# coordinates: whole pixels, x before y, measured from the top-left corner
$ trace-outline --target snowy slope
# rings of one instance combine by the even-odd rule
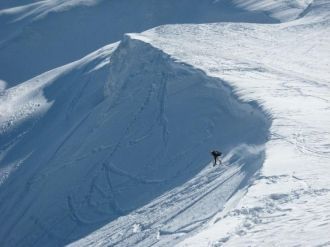
[[[261,172],[243,197],[244,191],[235,194],[225,205],[225,209],[217,214],[204,225],[198,223],[204,223],[200,218],[186,225],[166,231],[159,230],[156,240],[148,225],[139,229],[142,233],[137,234],[131,229],[130,233],[138,239],[133,242],[112,242],[114,229],[112,223],[77,243],[77,246],[104,245],[116,243],[120,246],[140,244],[144,246],[152,243],[160,246],[173,244],[186,237],[178,246],[219,246],[223,245],[234,246],[285,246],[328,245],[330,240],[329,236],[330,226],[330,186],[328,177],[330,154],[329,110],[330,92],[329,54],[330,48],[329,4],[325,1],[314,1],[296,21],[273,25],[239,24],[172,25],[156,28],[134,37],[161,49],[178,60],[203,70],[210,76],[220,78],[233,86],[242,100],[254,100],[271,114],[272,124],[270,131],[271,139],[266,145],[266,157]],[[207,214],[214,204],[206,200],[203,214]],[[185,217],[185,209],[175,216],[180,220]],[[223,205],[217,201],[220,195],[214,195],[213,199],[216,204]],[[133,222],[138,221],[138,211],[133,218]],[[195,234],[196,227],[200,233]],[[202,177],[207,177],[203,172]]]
[[[218,2],[211,0],[169,0],[165,1],[149,0],[132,1],[128,0],[48,0],[33,3],[12,8],[0,10],[0,79],[6,81],[10,85],[14,85],[46,71],[78,59],[103,46],[121,39],[125,32],[140,32],[150,28],[164,24],[181,23],[205,23],[223,21],[266,22],[277,22],[277,20],[265,14],[263,10],[245,11],[230,1]]]
[[[264,245],[321,245],[329,242],[330,198],[327,175],[330,157],[329,106],[330,93],[329,80],[329,1],[232,1],[199,1],[200,5],[185,1],[175,4],[169,1],[156,4],[146,1],[139,5],[137,14],[123,19],[119,29],[113,28],[119,19],[116,14],[129,13],[137,8],[131,1],[58,1],[52,0],[0,11],[2,37],[0,61],[6,69],[0,72],[0,91],[0,223],[0,246],[61,246],[67,244],[74,246],[174,246],[215,246],[224,244],[229,246]],[[220,23],[160,26],[140,34],[125,35],[121,42],[105,46],[79,60],[46,72],[23,83],[19,81],[75,59],[109,42],[116,41],[125,31],[139,31],[164,23],[207,23],[212,21]],[[209,150],[217,146],[225,153],[224,166],[213,168],[210,162]],[[118,13],[108,15],[108,4],[118,4]],[[147,15],[160,8],[172,7],[162,15]],[[71,25],[59,25],[59,34],[52,31],[52,21]],[[71,20],[79,18],[91,25],[85,26]],[[28,33],[44,34],[34,41]],[[294,20],[280,24],[268,24],[276,22],[274,18],[281,21]],[[11,55],[18,50],[17,57]]]
[[[330,216],[329,206],[330,200],[330,186],[328,177],[330,154],[329,110],[330,90],[329,8],[330,4],[324,1],[316,1],[309,8],[302,19],[281,25],[223,24],[196,26],[169,26],[157,28],[146,33],[141,37],[177,58],[204,70],[209,75],[222,78],[238,88],[240,96],[244,99],[257,99],[267,111],[272,114],[271,140],[267,143],[266,159],[259,180],[252,186],[237,208],[228,208],[226,212],[215,216],[208,227],[198,235],[183,242],[183,246],[200,246],[225,243],[231,246],[256,246],[261,244],[281,246],[329,244]],[[204,37],[200,40],[192,39],[194,37]],[[209,48],[209,43],[213,43],[213,50]]]
[[[6,91],[2,98],[11,105],[22,100],[16,98],[18,92],[29,91],[20,97],[31,97],[29,104],[32,108],[28,116],[22,116],[23,126],[4,129],[4,157],[1,162],[5,165],[2,169],[3,183],[1,190],[1,220],[8,223],[0,229],[1,239],[5,245],[27,245],[42,246],[52,240],[52,245],[68,243],[109,221],[140,207],[153,198],[191,178],[207,164],[209,148],[219,145],[223,151],[236,150],[242,157],[235,156],[235,151],[227,159],[232,168],[219,173],[212,169],[207,171],[209,181],[202,176],[196,178],[197,182],[190,183],[211,194],[207,199],[213,201],[214,196],[220,193],[221,197],[209,215],[220,210],[226,199],[239,188],[245,186],[261,165],[264,158],[262,145],[267,139],[268,121],[257,105],[237,102],[230,88],[217,79],[208,77],[199,71],[174,61],[160,51],[143,42],[132,40],[127,37],[112,56],[110,68],[110,81],[104,86],[104,72],[109,65],[99,66],[103,53],[99,52],[73,64],[60,68]],[[177,218],[178,203],[171,208],[173,220],[169,218],[169,213],[164,211],[158,215],[164,217],[163,222],[168,222],[168,228],[178,227]],[[35,105],[47,108],[52,103],[51,109],[36,123],[29,124],[28,119],[43,110],[33,109]],[[198,203],[197,212],[193,206],[188,210],[194,212],[186,223],[203,214],[203,209]],[[182,204],[192,203],[193,196],[185,192],[187,198]],[[149,211],[140,215],[139,222],[148,217]],[[13,110],[6,113],[4,119],[11,119]],[[17,138],[13,140],[14,131],[21,131]],[[130,229],[132,222],[125,222],[126,228]],[[197,189],[189,193],[199,194]],[[105,98],[101,97],[105,87]],[[5,120],[2,126],[9,126]],[[25,132],[32,124],[32,130]],[[187,190],[187,184],[181,190]],[[33,225],[33,232],[28,228]],[[214,178],[218,179],[208,185]],[[24,156],[23,160],[16,159]]]

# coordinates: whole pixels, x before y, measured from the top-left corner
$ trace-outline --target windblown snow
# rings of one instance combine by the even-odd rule
[[[7,246],[308,246],[325,246],[330,244],[330,186],[328,177],[330,156],[330,2],[325,0],[267,1],[187,1],[120,1],[84,0],[12,1],[4,0],[0,6],[0,246]],[[224,154],[222,165],[213,167],[210,152],[217,148]]]

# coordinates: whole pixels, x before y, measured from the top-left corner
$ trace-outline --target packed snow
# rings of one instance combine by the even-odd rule
[[[25,3],[4,1],[0,7],[1,44],[0,49],[0,175],[0,246],[285,246],[330,246],[330,183],[328,178],[330,155],[330,2],[325,0],[261,1],[169,1],[160,3],[150,0],[144,0],[138,8],[133,1],[111,1],[75,0],[70,1],[48,0]],[[213,166],[210,151],[215,148],[223,152],[222,165]],[[164,10],[160,16],[155,15],[160,10]],[[59,22],[54,32],[54,22]]]

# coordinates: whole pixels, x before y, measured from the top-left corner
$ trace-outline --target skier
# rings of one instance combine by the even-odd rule
[[[213,156],[214,160],[214,165],[212,166],[216,166],[217,164],[218,159],[221,165],[222,163],[220,158],[219,158],[222,154],[222,153],[216,150],[212,150],[214,151],[211,151],[211,155]]]

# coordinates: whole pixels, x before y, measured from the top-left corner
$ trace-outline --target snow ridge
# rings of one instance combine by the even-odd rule
[[[170,142],[174,136],[181,136],[173,132],[173,126],[180,126],[171,122],[176,118],[169,117],[171,103],[176,105],[176,110],[180,111],[180,104],[197,104],[185,109],[185,117],[189,118],[189,110],[206,112],[208,108],[213,108],[217,105],[225,111],[220,121],[214,121],[207,129],[208,135],[200,138],[192,137],[202,141],[192,149],[187,147],[185,151],[178,154],[175,160],[171,159],[167,165],[174,161],[180,167],[185,167],[182,171],[178,170],[170,179],[164,180],[157,178],[160,183],[174,183],[177,179],[181,180],[174,189],[167,192],[139,209],[135,210],[126,216],[122,216],[89,236],[73,244],[79,246],[87,246],[95,244],[105,245],[128,246],[126,245],[143,246],[154,244],[158,246],[172,244],[192,234],[205,224],[217,212],[222,209],[228,199],[234,195],[236,191],[247,187],[252,181],[253,176],[258,172],[264,159],[264,151],[263,144],[267,139],[267,132],[270,122],[266,114],[253,103],[244,103],[237,101],[230,87],[216,78],[207,77],[202,71],[195,69],[189,65],[173,60],[161,51],[151,45],[145,40],[141,40],[137,34],[126,36],[112,58],[120,62],[111,68],[112,76],[117,84],[108,83],[109,96],[113,98],[113,105],[120,104],[115,100],[125,98],[123,93],[129,86],[131,91],[134,84],[129,80],[136,71],[135,67],[140,66],[139,71],[143,71],[143,80],[150,82],[154,81],[154,73],[160,74],[164,67],[166,68],[161,77],[162,79],[169,72],[174,81],[167,80],[167,103],[165,109],[169,136],[169,140],[164,139],[165,148],[178,145]],[[204,168],[207,157],[202,158],[209,150],[212,145],[219,145],[225,150],[232,150],[223,161],[227,166],[217,169],[212,169],[211,163]],[[253,128],[246,124],[250,137],[246,136],[246,130],[240,131],[231,121],[231,126],[226,126],[225,119],[232,117],[241,119],[239,120],[252,118],[254,123],[258,125],[261,133],[253,133]],[[206,95],[219,94],[216,98],[215,104],[204,105],[198,97],[204,94],[203,83],[212,90]],[[194,90],[196,86],[196,98],[187,100],[184,93],[192,94]],[[183,182],[181,178],[191,173],[193,179]],[[153,68],[152,74],[153,78],[148,79],[148,67]],[[202,167],[196,163],[198,159],[204,163]],[[221,136],[221,132],[226,132],[230,137]],[[154,60],[160,68],[154,69]],[[189,143],[195,143],[194,139],[190,139]],[[182,158],[186,164],[180,165]],[[120,77],[114,76],[116,70]],[[212,112],[207,114],[207,119],[211,116]],[[194,159],[185,160],[193,155]],[[149,183],[156,182],[154,177]],[[236,133],[231,134],[231,127]],[[177,94],[180,101],[175,100]],[[223,129],[217,131],[216,126]],[[194,117],[195,125],[198,119]],[[199,135],[200,129],[194,136]],[[175,146],[174,149],[183,149]],[[143,191],[149,191],[146,187]],[[126,174],[121,171],[122,176]],[[165,168],[160,167],[156,170]]]
[[[29,88],[30,82],[26,84],[28,90],[40,92],[46,102],[53,102],[49,108],[26,133],[4,153],[0,167],[17,162],[17,157],[22,157],[19,169],[6,177],[0,189],[1,210],[0,221],[8,223],[0,228],[1,244],[8,246],[25,246],[64,245],[81,238],[102,226],[109,230],[99,238],[100,243],[123,246],[155,244],[164,245],[188,235],[199,229],[217,212],[222,209],[226,202],[237,191],[247,187],[262,165],[264,158],[263,144],[267,141],[270,119],[255,102],[240,102],[226,82],[208,76],[202,71],[175,60],[163,52],[134,35],[126,36],[114,53],[97,52],[81,61],[54,71],[50,75],[51,80],[42,87]],[[225,167],[213,168],[209,162],[209,150],[216,146],[229,155],[224,158]],[[89,238],[76,244],[81,245],[90,245]]]

